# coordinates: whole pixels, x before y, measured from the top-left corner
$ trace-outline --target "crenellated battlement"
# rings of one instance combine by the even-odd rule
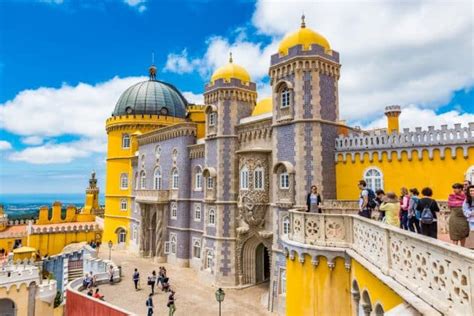
[[[336,140],[335,144],[336,148],[336,162],[342,153],[344,162],[349,154],[353,161],[358,153],[362,160],[365,153],[369,153],[369,159],[372,159],[374,152],[378,152],[378,159],[382,160],[382,155],[385,151],[390,160],[392,152],[396,152],[399,161],[404,150],[407,154],[410,160],[414,151],[418,151],[418,158],[422,160],[422,150],[428,151],[429,157],[432,160],[434,150],[438,149],[442,158],[444,158],[446,149],[451,149],[451,156],[456,157],[456,148],[462,148],[464,156],[467,158],[468,148],[474,146],[474,122],[470,122],[468,126],[462,127],[461,124],[455,124],[454,128],[450,128],[446,125],[442,125],[440,129],[436,129],[430,125],[426,131],[419,127],[412,130],[405,128],[401,134],[396,133],[388,134],[386,130],[371,131],[366,134],[344,136],[340,135]]]

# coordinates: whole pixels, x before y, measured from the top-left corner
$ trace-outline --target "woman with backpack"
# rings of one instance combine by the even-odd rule
[[[416,209],[420,212],[420,224],[421,232],[423,235],[437,239],[437,217],[436,213],[440,211],[439,207],[436,201],[431,198],[433,194],[432,189],[426,186],[421,192],[423,196],[419,201]]]
[[[469,235],[469,224],[463,212],[463,204],[466,198],[466,197],[463,191],[464,189],[463,185],[459,183],[455,183],[452,187],[454,192],[448,196],[448,206],[451,212],[448,222],[449,232],[450,237],[451,241],[455,244],[459,244],[464,247],[466,239]]]
[[[416,188],[412,188],[411,190],[410,188],[410,198],[408,210],[408,226],[410,231],[415,232],[415,231],[420,234],[421,234],[421,230],[420,228],[419,221],[421,213],[416,210],[419,200],[419,193],[417,189]]]
[[[400,203],[400,228],[405,229],[403,230],[408,230],[408,213],[410,197],[408,193],[408,192],[407,188],[403,187],[401,188]]]

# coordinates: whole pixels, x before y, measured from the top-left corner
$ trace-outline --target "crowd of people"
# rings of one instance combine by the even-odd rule
[[[417,188],[408,189],[402,186],[399,197],[393,192],[385,193],[382,189],[374,191],[368,188],[365,180],[360,180],[358,186],[360,190],[359,209],[359,215],[368,218],[372,218],[372,214],[375,210],[379,212],[378,220],[394,226],[430,237],[437,238],[438,230],[438,221],[437,214],[440,210],[438,203],[432,197],[434,192],[430,187],[426,187],[421,190],[421,197]],[[474,187],[467,179],[464,184],[458,183],[452,185],[453,192],[448,197],[448,206],[451,211],[448,223],[450,238],[454,244],[458,244],[464,247],[466,239],[469,235],[471,228],[474,228],[474,205],[473,201],[474,191]]]

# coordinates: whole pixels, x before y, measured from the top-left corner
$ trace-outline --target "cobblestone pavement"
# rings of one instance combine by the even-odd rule
[[[175,315],[197,316],[218,315],[218,304],[215,298],[216,287],[199,283],[197,273],[189,268],[179,268],[169,264],[153,263],[148,259],[129,254],[122,250],[112,250],[112,260],[122,267],[122,281],[113,285],[99,285],[100,291],[104,296],[106,301],[139,315],[146,315],[146,309],[145,302],[150,291],[150,287],[146,285],[147,276],[154,270],[158,271],[159,266],[165,266],[169,277],[171,286],[176,292],[176,305],[177,309]],[[222,307],[222,315],[228,316],[233,315],[243,316],[252,315],[277,315],[267,311],[261,303],[262,298],[268,290],[268,283],[244,289],[224,289],[226,294]],[[168,310],[166,306],[168,295],[159,289],[155,289],[154,302],[154,316],[168,315]],[[141,290],[135,291],[132,278],[134,268],[138,269],[140,273]],[[101,250],[98,257],[108,258],[108,251]]]

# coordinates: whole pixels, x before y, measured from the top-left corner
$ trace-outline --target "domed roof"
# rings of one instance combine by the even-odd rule
[[[256,116],[267,113],[271,113],[272,111],[272,98],[270,97],[262,99],[259,101],[258,101],[251,115],[252,116]]]
[[[155,80],[150,72],[150,80],[140,82],[130,87],[122,93],[117,103],[113,112],[113,116],[141,114],[166,115],[185,118],[186,112],[187,101],[173,85],[161,81]]]
[[[289,34],[280,42],[278,52],[283,55],[288,54],[288,49],[297,45],[302,45],[304,50],[308,50],[312,44],[316,44],[322,46],[326,51],[331,49],[330,45],[327,39],[320,34],[310,29],[305,26],[304,16],[303,14],[301,28],[297,31]]]
[[[232,54],[230,54],[229,62],[228,64],[218,68],[211,77],[211,83],[213,83],[219,79],[223,79],[226,81],[230,81],[231,78],[239,79],[243,82],[250,82],[251,80],[250,76],[246,69],[241,66],[234,64],[232,58]]]

